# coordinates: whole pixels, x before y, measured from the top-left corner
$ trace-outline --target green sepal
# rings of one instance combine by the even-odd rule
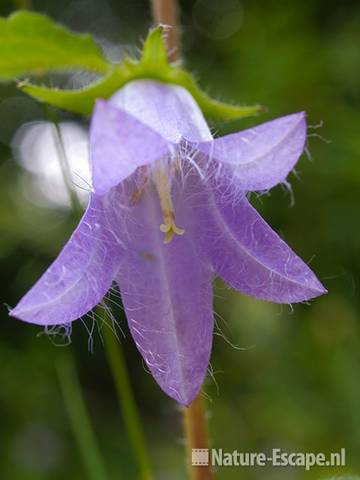
[[[107,99],[128,82],[139,79],[151,79],[163,82],[182,86],[190,92],[205,115],[215,120],[231,120],[258,114],[262,109],[261,105],[247,106],[238,106],[225,103],[213,99],[200,89],[192,75],[183,69],[168,63],[163,37],[163,31],[160,26],[150,31],[144,44],[143,51],[140,61],[127,58],[121,64],[113,65],[107,74],[92,84],[77,90],[66,90],[35,85],[28,82],[21,82],[19,86],[22,90],[39,101],[47,103],[53,106],[79,114],[87,116],[91,114],[96,100],[100,98]]]
[[[140,62],[143,67],[147,67],[156,66],[156,68],[164,68],[168,67],[167,54],[166,48],[163,37],[164,33],[162,27],[156,27],[158,28],[151,29],[146,40],[145,40],[143,48]]]

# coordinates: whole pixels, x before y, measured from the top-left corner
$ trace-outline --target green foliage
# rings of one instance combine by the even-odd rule
[[[24,82],[19,85],[23,91],[37,100],[65,110],[84,115],[90,115],[96,99],[101,98],[107,99],[120,88],[132,80],[151,78],[166,83],[181,85],[189,91],[202,109],[204,115],[215,120],[226,120],[237,119],[257,114],[263,109],[260,105],[248,106],[238,106],[225,103],[213,99],[200,89],[193,77],[187,71],[168,66],[157,70],[152,66],[145,65],[141,62],[136,64],[130,60],[126,60],[118,67],[114,67],[109,74],[86,87],[76,90],[68,90],[46,87]]]
[[[152,65],[155,65],[162,68],[167,67],[167,54],[165,44],[163,38],[163,33],[161,28],[155,28],[149,32],[149,34],[144,44],[141,61],[141,64],[145,67],[150,67],[150,69]]]
[[[6,19],[0,19],[0,80],[13,80],[26,75],[44,75],[55,71],[70,72],[77,68],[102,74],[101,78],[83,88],[74,90],[65,90],[38,85],[27,81],[20,82],[19,86],[24,92],[40,101],[56,107],[82,115],[90,115],[96,99],[109,97],[120,88],[132,80],[149,78],[168,83],[180,85],[189,90],[205,114],[215,119],[226,120],[252,115],[260,111],[261,106],[245,107],[229,105],[212,99],[200,89],[191,75],[186,71],[168,63],[166,50],[163,39],[163,33],[160,27],[151,30],[145,43],[140,61],[127,58],[120,64],[115,65],[108,62],[91,36],[75,34],[43,15],[24,11],[15,14]]]
[[[7,18],[0,18],[0,80],[12,80],[25,75],[39,75],[54,71],[67,71],[75,69],[87,70],[102,73],[107,72],[108,64],[100,49],[90,35],[75,34],[66,28],[54,22],[45,15],[24,11],[20,11]]]

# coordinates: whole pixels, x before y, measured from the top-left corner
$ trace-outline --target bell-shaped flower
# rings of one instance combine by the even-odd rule
[[[119,287],[130,330],[137,347],[157,382],[166,393],[182,404],[188,405],[199,391],[207,371],[212,346],[213,328],[212,281],[217,275],[236,290],[263,300],[282,303],[302,302],[325,293],[324,288],[309,268],[264,221],[246,198],[246,192],[266,190],[284,181],[303,151],[306,138],[305,113],[292,114],[241,132],[214,139],[197,105],[189,93],[181,87],[147,80],[138,80],[127,84],[108,101],[98,100],[93,113],[90,131],[90,149],[93,189],[87,209],[79,225],[57,259],[10,313],[21,320],[41,325],[67,324],[86,314],[100,302],[115,281]]]

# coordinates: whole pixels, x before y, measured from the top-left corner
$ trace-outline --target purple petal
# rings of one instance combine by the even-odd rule
[[[297,162],[304,149],[306,138],[306,123],[304,111],[271,121],[250,129],[218,138],[211,142],[200,143],[197,148],[211,158],[225,165],[224,174],[230,176],[237,188],[245,191],[266,190],[284,181]]]
[[[189,92],[181,86],[167,84],[150,80],[137,80],[127,84],[110,99],[110,103],[119,108],[129,113],[161,135],[169,142],[175,144],[179,143],[182,138],[192,142],[200,142],[213,139],[211,133],[199,107]]]
[[[157,382],[166,393],[181,404],[189,405],[198,392],[206,374],[211,351],[213,328],[212,293],[211,271],[196,252],[196,237],[194,233],[195,223],[190,210],[191,206],[180,199],[181,187],[177,189],[174,199],[177,226],[185,228],[184,236],[173,238],[170,244],[164,244],[164,237],[158,228],[162,221],[157,195],[149,184],[141,199],[131,213],[126,212],[122,224],[122,229],[128,236],[128,245],[122,266],[117,277],[130,329],[137,347]]]
[[[110,199],[92,196],[89,206],[77,228],[58,257],[38,281],[22,299],[16,307],[10,311],[10,315],[27,322],[42,325],[59,325],[69,323],[85,314],[101,301],[108,290],[119,268],[122,249],[113,231],[115,223],[115,217],[111,207],[106,201]]]
[[[102,194],[118,184],[136,170],[137,167],[150,164],[156,160],[169,154],[169,143],[160,135],[128,113],[115,107],[104,101],[98,101],[94,110],[90,131],[90,158],[92,169],[93,184],[94,190],[97,194]]]
[[[216,191],[210,210],[211,220],[207,216],[207,225],[203,228],[207,237],[205,245],[215,272],[220,277],[233,288],[256,298],[279,303],[292,303],[301,302],[326,293],[324,288],[310,269],[266,223],[245,197],[235,204]]]

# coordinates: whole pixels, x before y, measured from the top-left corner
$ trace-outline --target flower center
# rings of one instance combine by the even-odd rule
[[[173,204],[171,196],[169,181],[166,169],[162,168],[156,168],[154,171],[154,181],[156,188],[160,201],[161,211],[162,209],[163,222],[160,226],[160,231],[164,233],[164,243],[167,244],[171,242],[175,234],[180,236],[184,234],[185,230],[177,226],[175,222],[175,216]]]

